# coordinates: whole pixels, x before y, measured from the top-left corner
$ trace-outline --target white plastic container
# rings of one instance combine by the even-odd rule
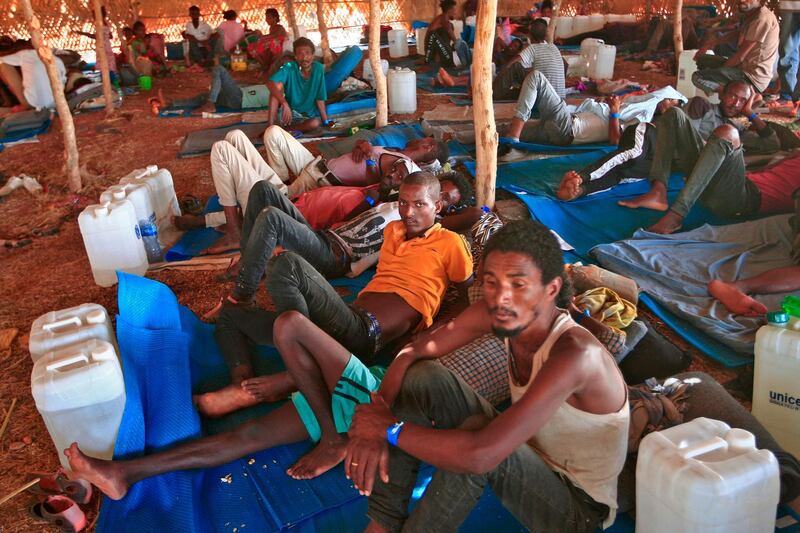
[[[374,88],[375,84],[374,74],[372,69],[372,65],[370,59],[366,59],[363,64],[363,76],[364,80],[368,81]],[[388,60],[380,60],[381,65],[381,69],[385,76],[388,72],[389,68],[389,64]]]
[[[574,17],[565,17],[561,16],[556,18],[557,24],[555,34],[555,38],[567,38],[571,37],[577,33],[574,30]]]
[[[473,16],[466,17],[465,22],[467,26],[471,26],[475,27],[477,23],[477,18],[474,14]]]
[[[596,52],[590,62],[588,70],[588,76],[594,80],[609,79],[613,79],[614,68],[616,52],[616,47],[612,45],[601,44],[597,46]]]
[[[573,31],[572,35],[579,35],[590,31],[590,21],[589,16],[585,15],[578,15],[573,18]]]
[[[166,169],[160,169],[155,165],[151,165],[146,168],[135,170],[120,180],[119,185],[134,184],[145,184],[150,193],[151,203],[156,216],[156,222],[160,238],[173,230],[172,217],[182,215],[174,189],[173,180],[170,172]]]
[[[721,421],[699,418],[687,423],[647,435],[640,444],[636,472],[636,533],[772,533],[775,528],[775,518],[780,492],[778,463],[771,451],[755,449],[755,436],[744,430],[731,428]]]
[[[605,24],[606,20],[606,16],[601,14],[593,14],[589,16],[589,31],[597,31],[602,29]]]
[[[416,42],[416,46],[417,54],[420,55],[425,56],[426,51],[425,48],[425,40],[427,33],[427,26],[422,28],[417,28],[415,31]]]
[[[123,376],[119,360],[113,346],[105,341],[94,339],[46,354],[34,364],[31,380],[32,395],[58,452],[62,466],[70,468],[63,451],[73,442],[77,442],[82,451],[90,456],[103,459],[112,459],[117,435],[126,400]]]
[[[582,40],[580,47],[580,61],[577,67],[578,75],[583,76],[587,76],[591,65],[596,57],[598,47],[604,43],[603,39],[587,38]]]
[[[695,86],[692,81],[692,76],[698,69],[694,56],[698,50],[684,50],[679,57],[678,72],[676,88],[679,92],[688,98],[696,96],[701,96],[706,97],[705,92]],[[706,53],[713,55],[713,50]]]
[[[784,328],[768,325],[761,327],[756,334],[754,378],[752,409],[753,415],[764,425],[783,448],[797,457],[800,457],[800,332],[795,329],[800,323],[794,320],[790,327]]]
[[[399,30],[390,30],[388,34],[389,52],[390,58],[400,58],[409,56],[408,37],[405,29],[401,29]]]
[[[407,114],[416,112],[417,104],[416,74],[413,70],[396,68],[389,71],[387,76],[388,82],[388,103],[389,113],[394,114]]]
[[[126,199],[133,204],[139,226],[141,227],[147,224],[157,224],[157,218],[152,201],[152,196],[149,189],[145,183],[127,183],[123,185],[115,185],[110,187],[100,195],[100,204]]]
[[[117,345],[111,322],[107,312],[103,306],[93,303],[87,303],[70,308],[49,312],[39,317],[33,322],[29,337],[29,350],[34,363],[46,353],[91,339],[99,339]]]
[[[77,217],[95,282],[101,286],[112,286],[118,281],[115,274],[117,270],[139,275],[143,275],[148,270],[148,263],[133,204],[125,199],[118,202],[90,205]]]

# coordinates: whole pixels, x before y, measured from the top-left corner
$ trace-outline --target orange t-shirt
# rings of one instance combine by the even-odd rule
[[[421,328],[429,327],[440,307],[443,297],[450,282],[460,283],[468,280],[472,274],[473,266],[469,247],[466,241],[461,235],[443,228],[439,223],[435,224],[419,237],[407,240],[405,226],[401,220],[389,223],[384,231],[384,242],[380,252],[376,274],[362,292],[395,293],[422,315]]]

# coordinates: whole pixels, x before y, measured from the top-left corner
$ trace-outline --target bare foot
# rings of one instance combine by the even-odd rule
[[[70,479],[82,479],[94,485],[110,498],[114,500],[118,500],[124,497],[129,487],[125,481],[122,469],[117,462],[92,458],[87,456],[80,451],[76,442],[64,451],[69,462],[71,471],[66,472]]]
[[[647,228],[647,231],[660,234],[667,235],[673,233],[682,227],[683,217],[674,211],[669,210],[666,214],[653,225]]]
[[[288,395],[297,390],[293,380],[288,372],[282,372],[275,374],[259,376],[247,379],[241,382],[241,389],[258,402],[275,402],[285,399]]]
[[[205,228],[205,217],[201,215],[197,215],[185,214],[187,215],[175,216],[173,218],[173,223],[177,229],[185,231],[187,230]]]
[[[455,86],[455,81],[452,77],[444,68],[440,67],[437,75],[437,79],[442,85],[446,86],[451,87]]]
[[[240,409],[258,404],[261,402],[248,393],[242,388],[240,383],[235,383],[227,386],[219,390],[194,396],[194,401],[197,406],[200,413],[211,418],[215,418],[223,416]]]
[[[241,236],[238,231],[236,232],[227,232],[211,246],[202,251],[200,255],[207,255],[220,254],[226,252],[240,249],[240,244]]]
[[[198,114],[202,114],[203,112],[208,113],[215,113],[216,111],[216,104],[212,102],[207,102],[198,108],[197,112]]]
[[[652,189],[648,192],[631,200],[623,201],[619,201],[618,204],[625,207],[634,208],[646,208],[661,211],[666,211],[669,207],[667,199],[666,190],[663,184],[656,182],[651,185]]]
[[[570,201],[579,197],[583,194],[582,185],[583,179],[576,171],[570,171],[565,173],[557,191],[556,192],[556,196],[563,201]]]
[[[300,459],[291,467],[287,470],[287,474],[294,479],[312,479],[324,473],[339,464],[346,456],[347,437],[337,434],[334,438],[321,440],[314,449]]]
[[[708,292],[719,301],[732,313],[747,316],[759,316],[765,314],[768,310],[766,306],[740,291],[733,283],[729,283],[718,280],[712,280],[708,285]]]

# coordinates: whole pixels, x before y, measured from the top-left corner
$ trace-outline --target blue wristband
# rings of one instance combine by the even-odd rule
[[[404,424],[403,420],[392,425],[387,428],[386,433],[387,442],[393,446],[397,447],[398,443],[398,438]]]
[[[370,158],[366,159],[366,166],[377,166],[377,162],[373,159]]]
[[[591,317],[591,313],[589,309],[584,309],[578,316],[576,320],[575,319],[576,323],[581,324],[585,318],[590,317]]]
[[[620,113],[616,112],[612,112],[611,114],[610,112],[610,118],[613,119],[619,119],[620,117]]]
[[[366,203],[372,207],[374,206],[376,202],[375,201],[371,196],[367,195],[366,195],[364,199]]]
[[[752,122],[757,118],[759,117],[759,114],[755,112],[753,112],[747,117],[750,122]]]
[[[328,126],[333,122],[331,121],[333,120],[327,119],[323,121],[322,124],[327,127]]]

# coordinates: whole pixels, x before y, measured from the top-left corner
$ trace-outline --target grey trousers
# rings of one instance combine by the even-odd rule
[[[749,214],[759,210],[761,195],[759,189],[746,177],[744,157],[742,148],[734,148],[730,142],[717,136],[712,135],[700,153],[697,162],[689,175],[683,188],[670,209],[684,217],[686,217],[697,199],[717,216],[736,216]]]
[[[397,448],[390,448],[389,469],[389,483],[385,484],[378,480],[369,499],[368,516],[391,531],[449,532],[457,530],[480,498],[486,485],[490,485],[504,506],[525,526],[537,532],[592,532],[608,514],[608,507],[593,500],[580,489],[555,472],[527,445],[522,445],[493,470],[485,474],[458,474],[438,469],[424,496],[409,517],[407,509],[420,461]],[[422,360],[408,370],[393,409],[400,419],[422,425],[445,429],[460,427],[467,419],[487,421],[497,415],[497,411],[457,376],[436,362]]]
[[[528,121],[534,106],[538,106],[540,120],[529,123],[524,126],[520,139],[525,142],[549,144],[563,146],[571,144],[573,140],[572,125],[572,115],[568,111],[564,100],[560,98],[548,80],[541,72],[533,70],[524,79],[516,107],[515,117],[523,121]]]
[[[744,81],[752,85],[752,83],[741,69],[733,67],[724,67],[723,64],[728,58],[723,56],[711,55],[705,55],[697,60],[698,69],[692,76],[692,81],[694,85],[709,94],[717,92],[731,81]]]
[[[650,182],[658,181],[667,186],[670,175],[674,168],[688,174],[693,168],[704,145],[704,141],[692,125],[688,117],[682,109],[674,107],[663,114],[658,123],[656,139],[656,145],[650,172]]]

